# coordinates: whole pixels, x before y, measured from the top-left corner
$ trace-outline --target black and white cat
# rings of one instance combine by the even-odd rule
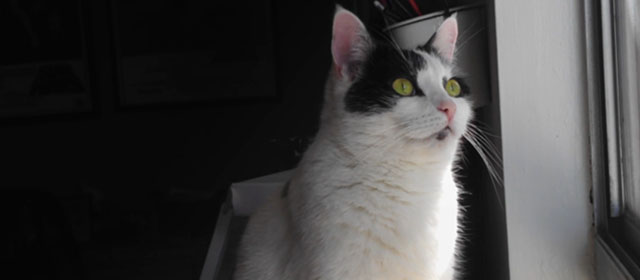
[[[456,17],[447,18],[427,44],[414,50],[400,50],[384,43],[374,42],[360,20],[351,12],[339,7],[334,15],[332,49],[334,66],[327,83],[320,129],[313,143],[306,152],[287,186],[251,217],[241,244],[235,278],[239,280],[258,279],[290,280],[309,279],[454,279],[456,263],[456,242],[458,234],[458,188],[454,179],[453,167],[457,157],[458,145],[472,115],[470,102],[464,98],[469,90],[456,75],[452,62],[458,33]]]

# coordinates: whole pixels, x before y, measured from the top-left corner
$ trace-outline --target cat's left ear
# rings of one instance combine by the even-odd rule
[[[458,24],[455,14],[446,19],[440,26],[435,34],[431,38],[422,48],[435,50],[440,56],[450,62],[452,61],[455,50],[458,33]]]
[[[336,71],[341,78],[345,78],[352,80],[356,77],[372,45],[372,42],[364,25],[356,15],[338,5],[337,4],[333,24],[333,30],[332,43],[331,47],[334,64]]]

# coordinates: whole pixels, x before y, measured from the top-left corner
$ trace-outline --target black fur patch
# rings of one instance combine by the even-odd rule
[[[424,44],[418,47],[417,49],[420,50],[430,53],[438,55],[438,52],[432,47],[434,39],[436,34],[432,35],[429,40]]]
[[[414,92],[412,95],[425,95],[417,86],[416,77],[418,71],[426,66],[426,62],[422,56],[412,51],[407,51],[403,50],[401,55],[399,51],[387,45],[381,45],[375,47],[369,55],[361,70],[358,80],[353,84],[347,92],[345,98],[346,110],[350,112],[369,113],[374,113],[388,110],[393,107],[399,98],[404,98],[393,90],[392,85],[393,81],[398,78],[405,78],[412,82],[414,86]]]

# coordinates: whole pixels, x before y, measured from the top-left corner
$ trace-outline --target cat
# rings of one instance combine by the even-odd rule
[[[250,218],[238,251],[239,258],[235,274],[237,280],[260,279],[288,280],[311,279],[452,279],[456,278],[459,194],[454,172],[460,141],[472,116],[471,103],[465,98],[470,89],[454,71],[454,55],[459,28],[455,16],[446,18],[427,43],[413,50],[401,50],[390,43],[374,40],[358,17],[338,5],[334,16],[331,48],[333,63],[326,86],[319,130],[313,142],[303,156],[290,181]]]

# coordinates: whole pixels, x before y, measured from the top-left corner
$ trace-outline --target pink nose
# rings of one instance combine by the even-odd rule
[[[450,123],[455,114],[456,110],[456,106],[454,102],[449,100],[444,100],[437,108],[438,110],[446,114],[448,120]]]

